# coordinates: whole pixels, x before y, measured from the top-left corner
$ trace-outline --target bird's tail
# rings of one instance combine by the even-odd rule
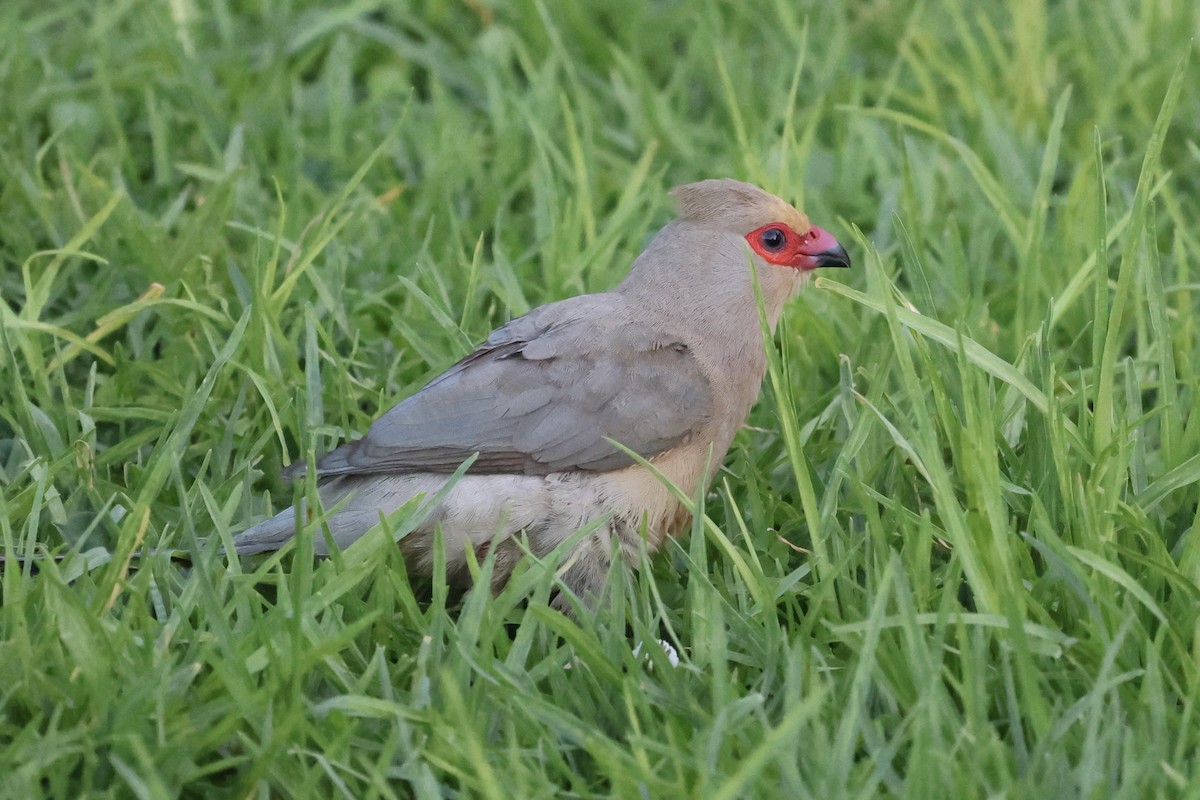
[[[233,541],[234,552],[240,555],[246,555],[278,550],[296,535],[296,512],[293,507],[289,507],[274,516],[234,536]]]
[[[239,555],[246,555],[278,550],[295,536],[295,528],[296,513],[293,507],[289,507],[274,516],[249,528],[233,537],[233,552]],[[47,560],[62,561],[71,554],[65,553],[49,553],[25,554],[0,552],[0,570],[7,564],[42,561]],[[190,561],[193,554],[180,550],[169,551],[172,560],[181,561]],[[130,559],[139,560],[143,558],[143,552],[139,550],[130,555]],[[304,505],[300,509],[303,514]]]

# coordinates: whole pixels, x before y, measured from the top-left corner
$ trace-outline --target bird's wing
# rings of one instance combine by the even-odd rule
[[[713,415],[712,390],[693,354],[678,338],[637,323],[609,295],[579,297],[537,309],[494,332],[484,345],[378,419],[363,438],[340,447],[317,460],[319,475],[421,472],[450,473],[476,452],[472,473],[542,474],[572,470],[611,470],[635,463],[628,455],[605,440],[612,439],[647,459],[678,446]]]

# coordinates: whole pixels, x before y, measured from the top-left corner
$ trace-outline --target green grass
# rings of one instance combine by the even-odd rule
[[[384,3],[8,0],[0,5],[0,532],[4,553],[71,553],[65,560],[5,564],[0,611],[0,793],[8,796],[932,798],[1200,798],[1200,415],[1190,414],[1200,388],[1200,58],[1188,58],[1200,18],[1195,1],[741,3]],[[265,559],[231,562],[200,546],[294,500],[280,466],[338,442],[453,361],[496,325],[543,302],[612,286],[671,209],[665,190],[676,183],[728,174],[793,198],[849,247],[856,269],[822,278],[790,307],[777,338],[780,357],[692,532],[631,575],[614,573],[615,601],[576,623],[548,609],[554,562],[528,565],[499,597],[409,579],[385,534],[321,562],[304,545]],[[633,644],[665,633],[681,645],[682,665],[633,656]],[[193,551],[191,566],[158,554],[130,564],[134,549]]]

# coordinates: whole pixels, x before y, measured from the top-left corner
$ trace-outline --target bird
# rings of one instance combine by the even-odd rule
[[[668,482],[690,497],[711,482],[758,397],[767,366],[757,297],[773,332],[787,302],[807,281],[813,268],[851,266],[845,248],[792,205],[755,185],[727,178],[702,180],[672,189],[678,212],[633,262],[626,277],[613,289],[548,303],[499,327],[476,349],[375,420],[364,435],[315,459],[315,474],[326,530],[301,525],[318,555],[328,554],[327,540],[344,549],[412,500],[426,504],[422,521],[397,542],[409,571],[431,573],[439,528],[449,580],[468,580],[468,550],[481,562],[493,555],[492,585],[499,591],[527,551],[539,557],[574,539],[560,567],[560,582],[581,605],[594,608],[602,597],[614,556],[633,568],[643,545],[650,552],[689,528],[690,514]],[[278,550],[297,534],[297,522],[313,515],[303,506],[285,510],[233,537],[234,551],[244,555]],[[286,478],[303,478],[309,467],[302,459],[283,471]],[[570,598],[559,589],[551,604],[571,614]]]

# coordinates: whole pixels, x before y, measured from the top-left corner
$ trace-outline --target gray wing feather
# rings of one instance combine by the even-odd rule
[[[569,470],[611,470],[635,462],[605,439],[613,439],[646,459],[679,445],[712,417],[712,389],[688,347],[675,337],[630,322],[630,316],[605,305],[617,302],[600,295],[544,306],[495,331],[484,345],[379,418],[362,439],[343,445],[317,460],[319,475],[421,472],[450,473],[475,452],[480,454],[470,470],[475,473],[543,474]],[[287,470],[293,475],[304,473],[302,461]]]

